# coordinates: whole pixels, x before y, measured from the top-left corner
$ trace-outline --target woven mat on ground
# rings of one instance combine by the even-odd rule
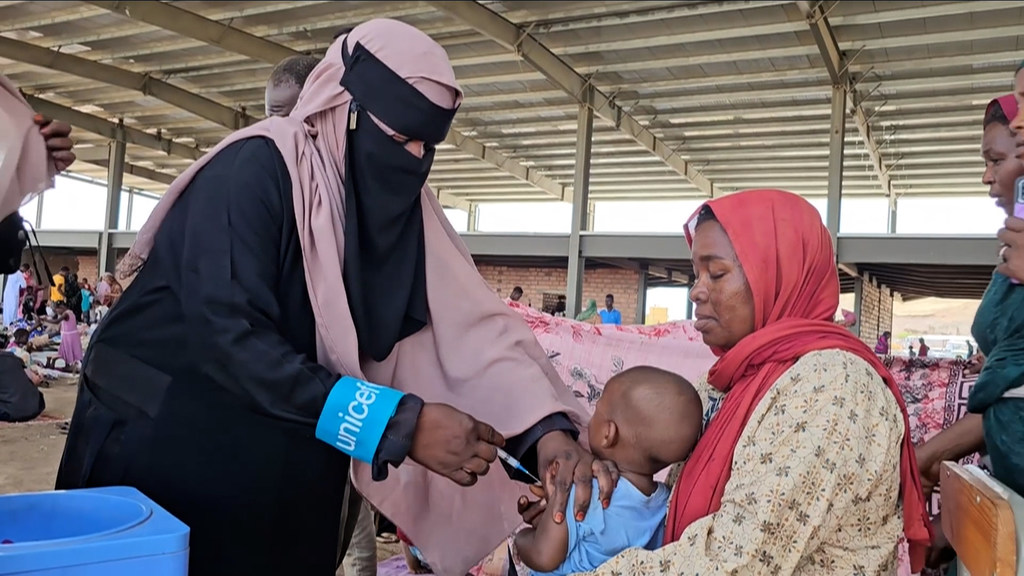
[[[30,421],[18,423],[6,422],[0,422],[0,429],[22,426],[27,426],[53,424],[70,421],[65,417],[52,416],[45,413]]]

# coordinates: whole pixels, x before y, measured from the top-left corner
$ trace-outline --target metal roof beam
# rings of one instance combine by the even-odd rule
[[[591,82],[520,27],[476,2],[451,2],[431,1],[430,5],[461,20],[502,45],[515,50],[527,62],[572,97],[580,101]],[[710,197],[713,193],[713,185],[708,179],[631,115],[622,109],[612,98],[595,88],[593,92],[593,107],[595,114],[610,122],[660,159]]]
[[[203,151],[132,127],[118,125],[105,119],[29,95],[26,99],[36,112],[52,118],[58,118],[76,127],[101,136],[109,140],[124,139],[126,143],[144,147],[163,152],[169,155],[192,160],[198,159],[203,155]]]
[[[139,26],[131,21],[122,26],[115,27],[104,27],[100,30],[78,31],[62,35],[42,37],[34,40],[40,45],[50,47],[76,43],[83,44],[129,37],[145,33],[149,30]],[[205,11],[202,15],[209,19],[220,21],[225,21],[281,12],[290,12],[296,8],[295,2],[261,2],[257,5],[247,5],[239,9],[237,3],[232,3],[219,10]],[[306,1],[303,6],[327,3],[324,1]],[[253,30],[252,34],[260,35],[258,30]]]
[[[869,116],[864,109],[854,82],[849,73],[849,61],[836,39],[822,2],[812,2],[808,0],[799,0],[797,4],[807,21],[829,75],[834,85],[847,87],[852,105],[852,115],[869,156],[876,176],[886,196],[892,198],[892,185],[888,175],[889,171],[879,151],[880,147],[875,141],[869,120]]]
[[[560,184],[540,172],[535,168],[527,166],[470,137],[460,133],[451,128],[445,142],[476,158],[491,165],[524,182],[530,184],[546,192],[555,198],[568,202],[572,202],[572,188]]]
[[[175,176],[133,164],[127,163],[124,167],[124,174],[134,176],[162,184],[169,185],[175,180]],[[105,168],[109,167],[109,161],[96,159],[98,160],[85,160],[86,163]]]
[[[225,24],[163,2],[153,1],[134,2],[127,4],[123,2],[91,1],[89,3],[136,20],[239,54],[274,65],[283,59],[300,53],[286,46],[258,37]],[[451,128],[446,142],[474,157],[490,164],[525,182],[529,183],[560,199],[569,201],[566,188],[540,173],[536,169],[527,167],[512,159]],[[450,207],[469,210],[468,202],[438,191],[439,200]]]
[[[258,60],[274,64],[285,58],[299,53],[283,45],[267,40],[233,27],[228,23],[221,23],[168,3],[149,0],[136,2],[100,1],[88,1],[87,3],[144,23],[233,52]]]
[[[53,70],[135,91],[155,98],[223,126],[234,129],[245,127],[254,119],[244,113],[148,75],[133,72],[77,56],[40,47],[30,43],[0,37],[0,56],[46,69]]]

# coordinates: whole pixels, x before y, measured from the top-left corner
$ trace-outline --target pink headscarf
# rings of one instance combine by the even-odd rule
[[[1019,107],[1015,95],[1011,93],[994,99],[990,101],[986,108],[986,117],[989,115],[994,107],[998,106],[1009,122],[1013,123],[1017,116]]]
[[[37,125],[32,121],[35,113],[14,85],[5,77],[0,74],[0,188],[0,219],[7,217],[40,192],[53,187],[56,168],[48,153],[45,142]]]
[[[118,270],[123,275],[132,275],[146,260],[162,220],[198,171],[223,148],[241,139],[262,136],[274,140],[287,164],[293,185],[295,213],[310,299],[316,321],[318,361],[331,370],[416,394],[426,401],[450,404],[490,424],[507,437],[518,435],[547,415],[564,411],[580,424],[586,411],[566,388],[525,322],[497,298],[477,272],[467,248],[449,224],[437,199],[426,185],[422,191],[427,293],[430,322],[425,328],[399,342],[390,356],[380,363],[361,360],[342,275],[345,212],[342,173],[350,96],[339,84],[343,71],[341,37],[331,46],[324,60],[312,71],[290,117],[268,119],[232,134],[175,180],[138,235],[136,242]],[[358,491],[409,535],[440,574],[461,574],[491,551],[520,524],[515,502],[522,489],[497,469],[467,490],[409,461],[382,482],[372,482],[369,465],[354,461],[353,476]],[[445,50],[425,34],[399,21],[380,19],[361,24],[346,37],[350,47],[357,42],[436,104],[451,109],[462,98]]]

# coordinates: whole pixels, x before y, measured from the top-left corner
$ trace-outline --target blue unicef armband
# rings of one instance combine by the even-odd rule
[[[318,421],[315,434],[317,438],[358,460],[368,463],[372,463],[375,453],[389,421],[395,413],[398,403],[405,394],[401,391],[345,376],[336,383],[329,394],[323,410]]]

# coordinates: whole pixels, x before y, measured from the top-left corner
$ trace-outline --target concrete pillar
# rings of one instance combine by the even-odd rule
[[[123,179],[125,160],[126,146],[124,138],[119,138],[109,143],[109,153],[106,206],[103,230],[101,234],[98,263],[101,274],[108,271],[113,271],[116,265],[116,255],[111,243],[111,231],[118,229],[121,193],[123,186]]]
[[[637,302],[635,320],[635,324],[642,325],[645,323],[648,282],[648,266],[642,265],[638,273],[637,298]]]
[[[889,200],[889,208],[888,231],[889,234],[895,234],[897,229],[897,218],[898,200],[895,195],[890,195]]]
[[[839,232],[843,178],[843,170],[845,142],[846,107],[848,91],[846,85],[835,85],[832,91],[832,100],[830,130],[828,178],[828,194],[826,214],[826,224],[830,232],[834,250],[838,252],[837,236]]]
[[[569,241],[566,301],[566,316],[573,318],[580,313],[582,304],[583,279],[585,263],[581,253],[581,231],[588,229],[590,208],[589,195],[589,188],[593,133],[593,109],[591,105],[593,97],[593,88],[589,86],[582,96],[582,102],[579,107],[574,179],[573,184],[572,219]]]
[[[854,302],[854,313],[857,319],[857,323],[852,327],[848,328],[855,336],[860,337],[862,320],[864,292],[864,285],[865,279],[860,277],[855,277],[855,289],[854,293],[855,297]]]
[[[127,197],[126,221],[122,223],[125,230],[129,230],[132,229],[133,208],[135,195],[136,195],[130,188],[127,192],[128,199]]]
[[[37,203],[37,207],[35,219],[34,226],[37,229],[41,228],[42,224],[43,208],[44,202],[45,192],[38,196]]]

